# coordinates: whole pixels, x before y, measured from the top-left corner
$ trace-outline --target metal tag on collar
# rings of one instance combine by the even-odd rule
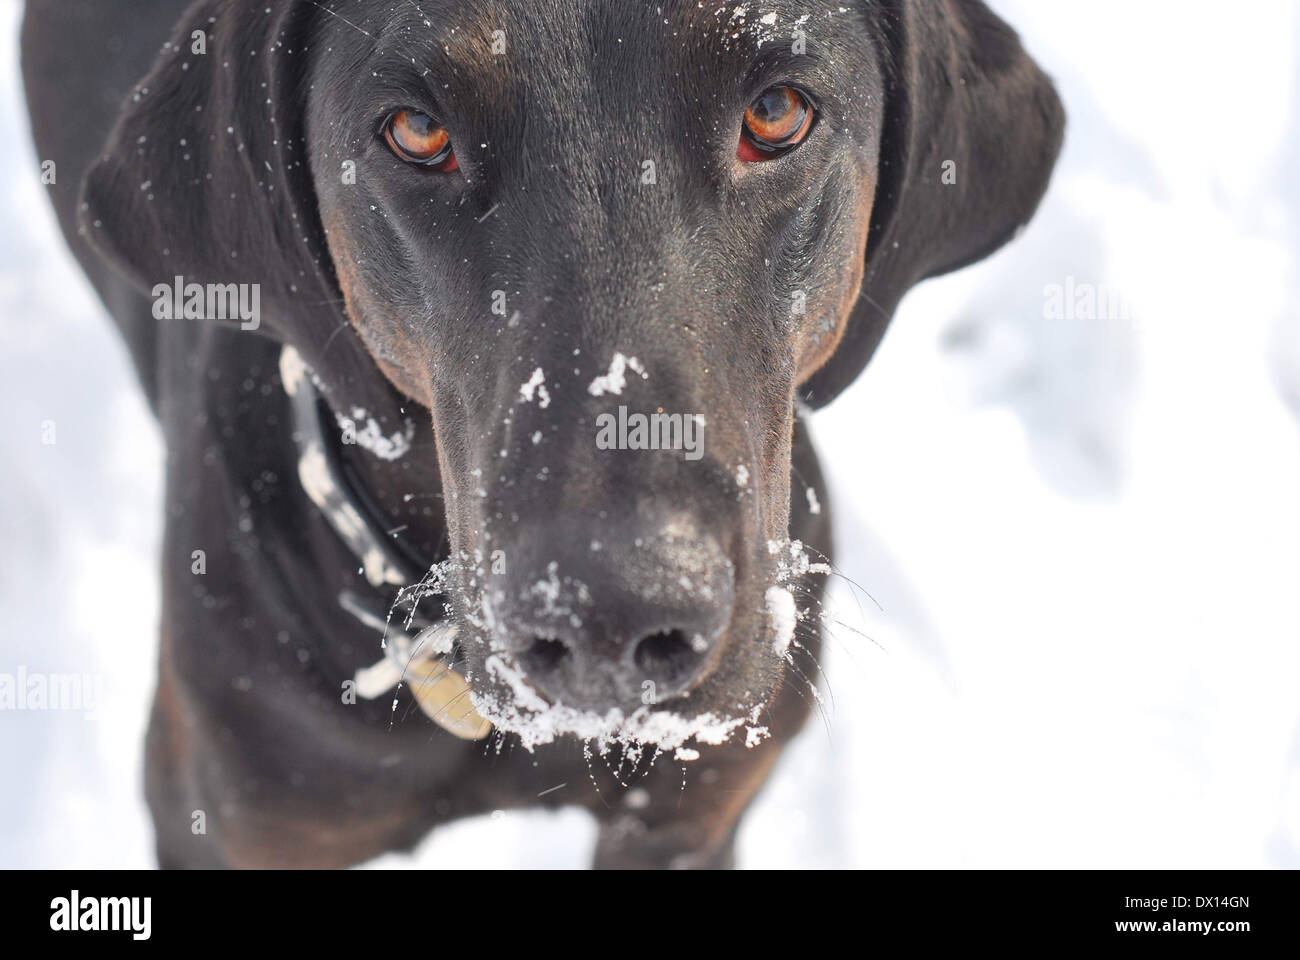
[[[440,622],[424,628],[412,638],[403,630],[389,628],[384,659],[369,667],[357,671],[354,678],[358,695],[366,699],[376,699],[405,682],[425,714],[444,730],[462,739],[479,741],[491,731],[491,724],[479,715],[473,706],[467,681],[446,664],[458,629],[454,624]]]

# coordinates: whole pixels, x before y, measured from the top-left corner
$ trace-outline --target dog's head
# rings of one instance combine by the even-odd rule
[[[259,283],[267,333],[297,346],[340,404],[381,374],[430,413],[450,534],[459,612],[482,642],[465,644],[480,705],[507,727],[513,707],[563,703],[576,730],[583,716],[689,699],[689,714],[730,721],[769,698],[780,681],[796,605],[780,581],[787,563],[792,431],[798,403],[825,404],[862,370],[909,286],[989,254],[1027,221],[1042,195],[1060,143],[1064,116],[1051,86],[1007,27],[976,0],[776,0],[739,4],[589,0],[298,0],[270,5],[204,0],[193,6],[132,100],[87,184],[84,224],[94,241],[144,286],[186,280]]]

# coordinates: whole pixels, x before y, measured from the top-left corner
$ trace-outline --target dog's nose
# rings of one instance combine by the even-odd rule
[[[735,574],[721,549],[713,539],[669,534],[629,538],[623,547],[550,531],[516,553],[527,559],[517,574],[511,572],[498,596],[501,608],[496,627],[526,679],[552,702],[600,712],[616,707],[627,712],[683,695],[706,673],[713,652],[731,617]]]
[[[673,628],[648,634],[625,645],[622,651],[603,652],[599,638],[588,632],[563,638],[537,635],[517,658],[526,678],[553,703],[603,711],[615,706],[629,712],[643,705],[652,705],[685,692],[702,672],[714,642],[710,635],[689,629]]]

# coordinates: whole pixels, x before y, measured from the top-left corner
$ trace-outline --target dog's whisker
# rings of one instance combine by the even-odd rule
[[[333,10],[323,5],[315,0],[307,0],[307,2],[341,21],[358,32],[368,37],[372,40],[376,39],[373,35],[345,18]]]
[[[814,554],[818,560],[829,568],[830,575],[838,577],[863,594],[883,613],[885,609],[868,590],[857,581],[846,574],[825,554],[813,547],[803,544],[805,551]]]
[[[320,356],[323,359],[339,334],[345,329],[350,326],[351,320],[345,319],[336,326],[327,339],[321,350]]]
[[[791,641],[791,647],[802,652],[811,663],[816,674],[820,676],[822,683],[824,683],[832,712],[835,710],[835,701],[829,678],[821,666],[819,659],[811,649],[803,644],[797,634]],[[817,636],[809,635],[809,639],[815,640]]]
[[[818,621],[824,625],[828,624],[848,630],[856,634],[863,639],[871,643],[883,652],[888,652],[887,648],[872,636],[859,628],[843,620],[828,614],[821,614]],[[837,642],[842,642],[837,639]]]
[[[596,779],[591,757],[591,741],[588,739],[583,739],[583,757],[586,763],[589,779],[595,791],[603,806],[609,809],[609,804],[605,799],[600,789]]]
[[[812,701],[816,706],[826,731],[828,738],[831,738],[831,731],[830,720],[826,713],[823,699],[814,682],[794,663],[793,658],[789,658],[787,662],[791,668],[805,683],[812,697]]]
[[[867,293],[865,285],[861,288],[859,295],[859,299],[864,299],[878,311],[883,316],[887,318],[892,315]]]
[[[466,689],[451,699],[435,716],[431,718],[435,723],[439,722],[455,704],[463,698],[471,693],[470,688]]]
[[[413,695],[411,700],[407,705],[400,722],[404,724],[407,720],[412,712],[419,706],[418,701]]]

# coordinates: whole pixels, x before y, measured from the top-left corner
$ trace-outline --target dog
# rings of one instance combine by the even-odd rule
[[[1052,85],[1009,28],[978,0],[777,0],[738,4],[588,0],[141,0],[128,11],[90,0],[29,0],[22,33],[24,78],[37,147],[59,172],[49,192],[68,242],[120,328],[167,443],[161,646],[147,745],[146,789],[162,867],[343,867],[412,847],[439,824],[496,809],[584,807],[598,820],[597,867],[727,867],[741,816],[810,710],[818,675],[820,597],[831,550],[828,502],[804,415],[834,399],[866,365],[909,287],[983,258],[1015,236],[1040,204],[1062,141],[1065,114]]]

